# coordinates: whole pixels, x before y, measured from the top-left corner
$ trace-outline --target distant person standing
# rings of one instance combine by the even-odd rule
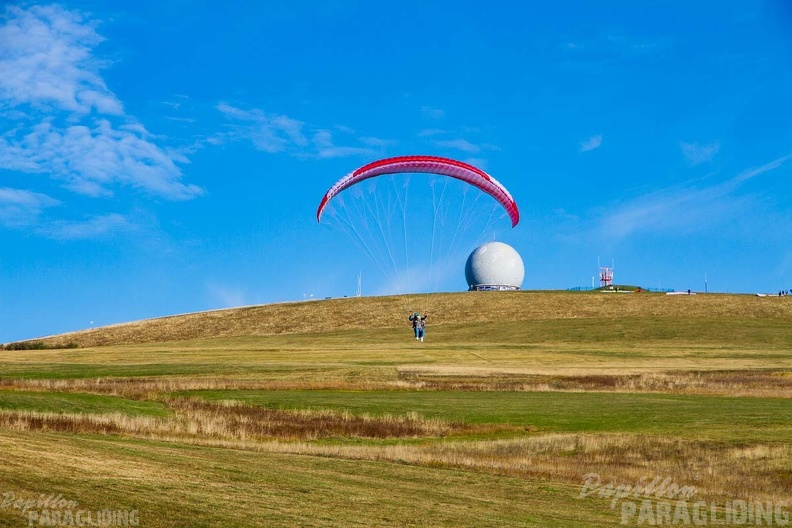
[[[425,321],[429,315],[425,312],[423,316],[420,316],[418,312],[415,312],[408,317],[408,318],[413,324],[414,335],[416,340],[424,341],[425,329]]]

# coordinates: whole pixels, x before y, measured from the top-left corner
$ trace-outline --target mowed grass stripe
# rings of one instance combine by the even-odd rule
[[[114,396],[77,393],[47,392],[17,391],[8,391],[0,390],[0,410],[49,412],[66,414],[83,413],[101,414],[106,413],[118,413],[130,415],[157,416],[165,416],[171,414],[164,404],[156,402],[132,400]]]
[[[792,435],[792,407],[788,399],[762,398],[736,398],[712,396],[614,393],[546,392],[386,391],[314,391],[292,390],[276,391],[246,390],[230,391],[196,391],[180,393],[212,400],[235,400],[268,407],[286,409],[320,409],[347,410],[354,413],[401,415],[414,411],[425,417],[472,423],[494,423],[536,427],[541,431],[578,432],[625,432],[687,436],[727,441],[754,440],[787,442]]]
[[[164,363],[156,355],[152,357],[156,362],[148,363],[114,364],[112,359],[105,363],[48,363],[44,362],[35,364],[27,363],[4,363],[0,360],[3,367],[3,379],[74,379],[116,377],[162,376],[197,376],[209,374],[223,373],[244,372],[244,366],[234,367],[224,367],[216,363],[197,362],[193,364],[177,363]]]
[[[41,493],[62,494],[65,499],[77,501],[80,508],[92,511],[138,509],[141,525],[150,528],[240,526],[290,527],[465,526],[488,527],[515,526],[536,527],[587,527],[614,526],[619,516],[604,500],[577,501],[580,486],[499,476],[467,471],[358,460],[341,460],[324,457],[259,453],[240,450],[175,445],[167,443],[107,437],[0,431],[0,449],[10,463],[0,466],[0,479],[6,492],[13,492],[20,497],[37,499]],[[0,526],[27,526],[27,519],[11,508],[0,509]]]

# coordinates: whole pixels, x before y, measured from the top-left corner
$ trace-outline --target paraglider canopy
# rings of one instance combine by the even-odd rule
[[[437,291],[456,274],[453,270],[463,265],[470,251],[488,239],[495,239],[497,230],[514,228],[519,222],[519,212],[514,199],[501,183],[482,170],[468,163],[438,156],[416,155],[394,157],[371,162],[347,174],[334,183],[323,196],[316,213],[317,221],[325,227],[342,232],[369,257],[391,286],[377,288],[384,293],[399,293],[423,291]],[[415,173],[423,173],[422,177],[415,178]]]
[[[378,160],[361,167],[343,177],[330,187],[323,197],[316,214],[318,223],[327,204],[339,193],[349,187],[367,179],[387,174],[410,173],[430,173],[447,176],[466,182],[480,189],[494,198],[507,211],[513,228],[519,221],[519,211],[516,203],[507,189],[494,178],[482,170],[467,163],[443,157],[424,155],[416,156],[402,156]]]

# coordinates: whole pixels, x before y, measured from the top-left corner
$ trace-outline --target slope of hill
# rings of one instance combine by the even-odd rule
[[[170,316],[91,329],[38,339],[49,347],[59,347],[71,343],[81,347],[175,341],[224,337],[319,333],[357,329],[398,328],[405,326],[407,315],[413,311],[429,312],[431,325],[467,325],[574,319],[584,319],[673,318],[686,321],[719,319],[726,326],[730,319],[739,320],[758,318],[792,322],[792,299],[785,298],[719,294],[670,296],[646,293],[622,294],[596,292],[526,291],[522,292],[477,292],[350,298],[263,305]]]

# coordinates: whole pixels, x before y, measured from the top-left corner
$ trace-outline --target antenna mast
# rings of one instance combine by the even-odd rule
[[[600,283],[600,287],[610,287],[613,283],[613,278],[615,263],[613,259],[611,267],[601,266],[599,258],[598,259],[598,263]]]

